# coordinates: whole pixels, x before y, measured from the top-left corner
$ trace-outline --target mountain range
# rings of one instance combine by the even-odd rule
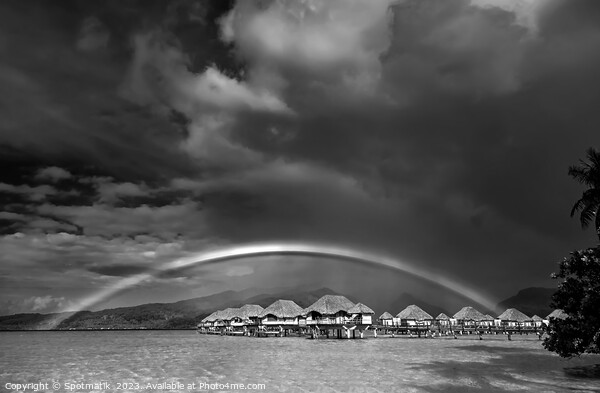
[[[241,306],[245,304],[256,304],[266,307],[278,299],[292,300],[302,307],[307,307],[325,294],[340,294],[328,288],[310,289],[272,289],[263,293],[256,288],[239,291],[230,290],[207,296],[184,300],[172,303],[153,303],[96,311],[44,314],[18,314],[0,317],[0,330],[45,330],[52,328],[61,330],[100,329],[193,329],[201,319],[218,309]],[[549,305],[551,296],[555,289],[547,288],[528,288],[520,291],[515,295],[499,303],[499,309],[514,307],[531,316],[535,314],[544,317],[552,311]],[[376,319],[385,309],[395,315],[407,306],[413,304],[417,305],[435,317],[442,312],[451,315],[447,310],[425,302],[407,293],[403,293],[391,303],[373,304],[369,306],[376,311]],[[59,317],[62,321],[57,326],[53,326],[53,322]],[[353,302],[358,301],[352,296],[347,296]]]
[[[537,315],[544,318],[554,310],[550,306],[552,296],[556,290],[555,288],[529,287],[520,291],[515,295],[504,300],[498,304],[499,309],[516,308],[529,316]]]

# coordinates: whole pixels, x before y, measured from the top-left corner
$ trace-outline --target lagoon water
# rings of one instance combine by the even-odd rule
[[[474,337],[422,339],[380,337],[361,340],[309,340],[302,338],[257,338],[199,335],[192,331],[91,331],[85,332],[0,332],[0,379],[2,391],[10,391],[11,383],[48,383],[49,388],[41,391],[52,391],[51,383],[60,383],[62,392],[69,385],[79,392],[115,391],[188,391],[187,387],[196,384],[192,391],[241,391],[226,388],[227,384],[264,384],[266,389],[246,391],[265,392],[488,392],[494,391],[537,392],[600,392],[600,379],[574,375],[573,371],[584,366],[600,363],[600,355],[566,360],[544,350],[540,342],[528,337],[515,336],[512,342],[497,336],[480,341]],[[221,384],[222,389],[200,390],[201,384]],[[77,383],[98,384],[103,382],[111,385],[76,388]]]

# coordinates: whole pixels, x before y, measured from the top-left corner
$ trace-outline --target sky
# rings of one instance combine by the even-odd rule
[[[567,175],[568,165],[577,164],[587,148],[600,146],[600,88],[600,2],[593,0],[331,0],[163,1],[5,0],[0,7],[0,313],[69,311],[88,297],[135,274],[157,271],[170,260],[200,252],[257,242],[296,242],[329,244],[388,255],[436,275],[450,278],[500,301],[526,287],[555,285],[549,277],[568,252],[597,244],[593,229],[584,231],[569,211],[584,189]],[[275,256],[247,259],[158,274],[102,305],[113,306],[175,301],[231,289],[325,287],[359,296],[396,297],[405,291],[431,301],[431,285],[403,273],[312,257]]]

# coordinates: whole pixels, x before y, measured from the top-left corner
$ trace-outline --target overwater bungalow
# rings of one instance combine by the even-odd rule
[[[372,315],[374,315],[374,311],[367,306],[361,303],[357,303],[347,311],[351,318],[346,322],[358,325],[372,325]]]
[[[435,324],[439,326],[445,327],[450,325],[450,317],[445,314],[446,313],[440,313],[435,319]]]
[[[299,321],[303,315],[303,309],[294,302],[290,300],[277,300],[262,311],[258,316],[259,325],[268,326],[299,326]]]
[[[531,326],[536,328],[540,328],[543,324],[543,319],[537,315],[535,315],[531,317],[531,320],[526,322],[526,326]]]
[[[565,319],[568,318],[568,314],[566,313],[561,309],[555,309],[554,311],[547,316],[546,317],[543,322],[547,325],[549,324],[551,318],[561,319]]]
[[[230,325],[234,327],[242,327],[250,325],[258,325],[258,318],[263,309],[260,305],[254,305],[248,304],[243,306],[238,309],[234,309],[230,316],[232,317]]]
[[[433,317],[419,307],[415,305],[410,305],[395,316],[399,321],[400,325],[415,326],[431,325],[433,321]]]
[[[205,329],[211,327],[214,320],[212,318],[216,311],[203,318],[197,326],[197,327],[202,329],[203,328]]]
[[[223,310],[217,310],[212,313],[208,316],[203,319],[200,325],[201,330],[205,331],[214,332],[220,331],[224,326],[223,319],[222,321]]]
[[[324,295],[314,303],[305,309],[302,314],[306,315],[306,325],[342,325],[346,323],[349,315],[349,311],[355,304],[345,297],[340,295]]]
[[[383,326],[392,326],[393,324],[393,317],[390,313],[386,311],[378,318],[378,323]]]
[[[489,327],[496,325],[500,322],[500,320],[488,314],[485,314],[484,317],[479,323],[480,326]]]
[[[221,313],[220,313],[217,321],[219,326],[230,327],[233,320],[237,319],[238,315],[239,308],[228,308],[226,309],[221,311]]]
[[[474,308],[469,306],[465,306],[453,316],[453,317],[458,325],[462,325],[464,327],[474,327],[479,324],[479,322],[486,319],[485,315],[480,312]]]
[[[223,312],[223,310],[218,310],[216,311],[208,317],[207,316],[207,321],[212,328],[213,326],[213,328],[218,326],[221,320],[221,315]]]
[[[526,321],[530,321],[531,319],[530,317],[518,310],[514,308],[510,308],[505,311],[497,318],[501,320],[503,326],[510,327],[523,327]]]

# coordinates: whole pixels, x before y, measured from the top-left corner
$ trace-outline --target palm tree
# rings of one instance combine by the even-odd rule
[[[569,167],[568,174],[575,179],[589,188],[583,192],[581,197],[574,205],[571,211],[572,218],[576,212],[580,211],[580,220],[582,228],[586,228],[595,217],[595,228],[600,240],[600,152],[593,148],[589,148],[586,153],[588,162],[581,160],[579,165],[574,165]]]

